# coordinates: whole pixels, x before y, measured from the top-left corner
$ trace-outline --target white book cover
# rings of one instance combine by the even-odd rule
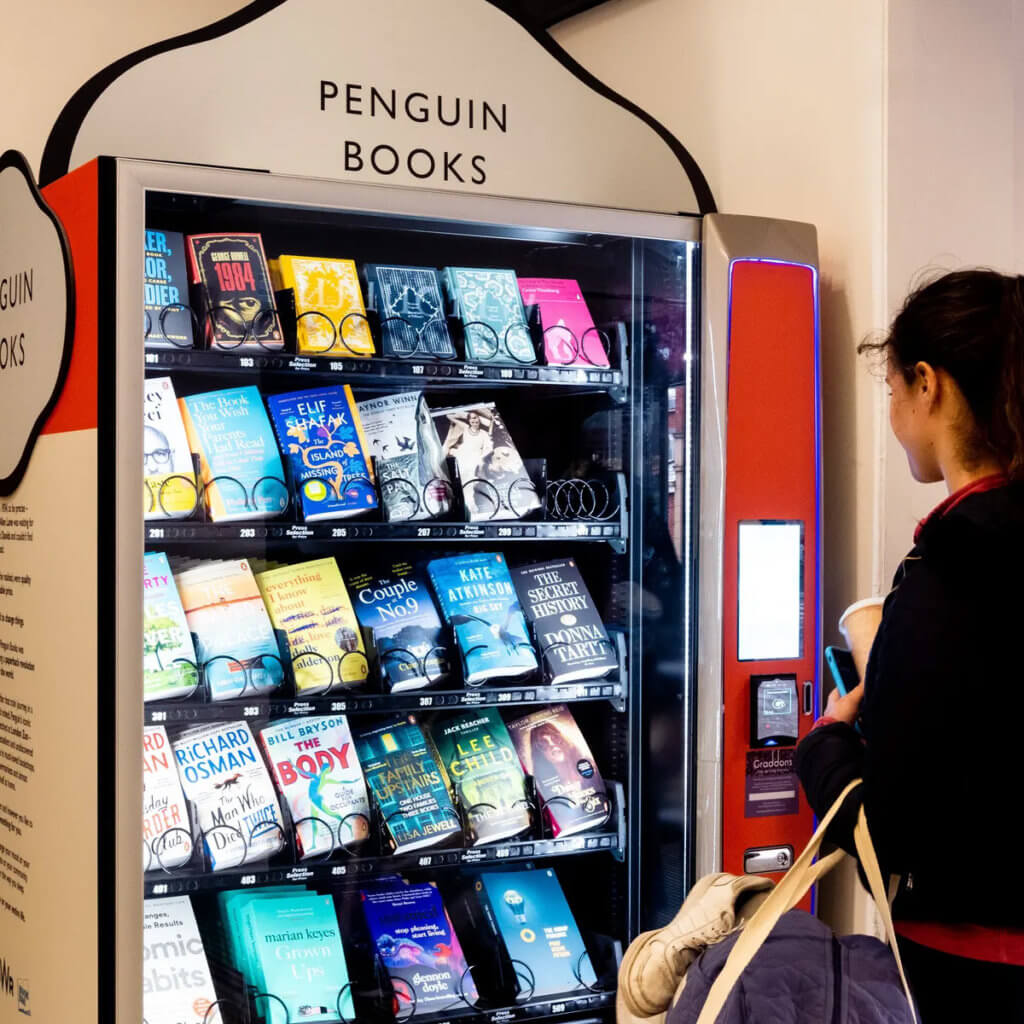
[[[182,866],[191,858],[194,848],[191,825],[172,749],[164,727],[157,725],[143,728],[143,841],[144,871],[168,870]]]
[[[171,377],[147,379],[144,384],[143,435],[144,465],[144,506],[146,519],[179,518],[189,515],[197,505],[198,495],[192,457]]]
[[[198,672],[191,634],[167,557],[163,552],[149,552],[144,555],[143,636],[143,693],[145,701],[184,697],[194,693],[198,687]]]

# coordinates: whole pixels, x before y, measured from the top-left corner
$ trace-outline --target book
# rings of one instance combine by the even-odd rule
[[[296,327],[298,353],[307,355],[373,356],[375,349],[367,318],[356,265],[353,260],[281,255],[277,263],[282,287],[293,289],[297,319]]]
[[[288,459],[299,490],[304,518],[308,522],[352,516],[377,507],[377,495],[373,485],[373,471],[367,456],[367,447],[358,410],[349,385],[320,388],[270,396],[268,404],[281,450]]]
[[[610,804],[602,778],[586,741],[567,704],[548,705],[506,723],[525,772],[533,776],[537,792],[542,800],[554,837],[569,836],[605,824],[609,818]]]
[[[188,282],[185,259],[185,245],[183,235],[179,232],[150,229],[144,231],[144,342],[147,347],[162,348],[192,348],[194,344],[193,313],[189,305]]]
[[[344,716],[316,716],[274,722],[260,731],[260,737],[278,792],[289,808],[301,859],[324,855],[340,846],[350,846],[366,839],[369,834],[369,806],[365,782],[356,754],[348,722]]]
[[[546,679],[554,684],[604,677],[618,669],[617,652],[610,640],[576,563],[571,558],[526,565],[512,570],[512,578],[539,653]]]
[[[176,896],[144,900],[144,913],[142,947],[143,979],[143,1016],[147,1024],[220,1024],[221,1016],[213,983],[203,943],[189,897]]]
[[[273,626],[286,636],[296,691],[301,697],[347,689],[366,683],[368,673],[366,651],[349,595],[335,559],[330,557],[267,570],[257,575],[256,582],[262,595]]]
[[[358,410],[368,445],[368,453],[375,462],[385,514],[389,521],[407,521],[443,516],[450,512],[453,489],[434,422],[422,392],[413,391],[372,398],[359,403]]]
[[[471,521],[517,519],[522,518],[540,507],[537,490],[526,469],[517,448],[494,403],[489,402],[433,410],[432,413],[444,456],[452,456],[456,462],[466,509]]]
[[[409,562],[398,560],[379,571],[355,570],[347,573],[347,581],[359,623],[372,637],[381,678],[388,691],[395,693],[440,683],[450,678],[451,668],[441,621],[424,573]]]
[[[188,728],[171,740],[183,791],[195,810],[196,824],[214,872],[265,859],[278,853],[284,846],[283,823],[272,783],[247,722],[206,723]]]
[[[464,679],[467,685],[473,686],[497,679],[522,677],[534,673],[538,665],[533,647],[528,638],[526,624],[503,554],[474,552],[430,561],[426,567],[445,620],[452,629],[456,645],[462,659]]]
[[[356,750],[367,782],[394,843],[395,853],[404,853],[444,841],[461,832],[461,824],[453,807],[441,773],[415,717],[411,715],[406,718],[397,717],[375,726],[368,726],[356,732]]]
[[[609,361],[604,340],[596,328],[578,282],[572,279],[544,278],[519,278],[518,283],[523,304],[537,308],[541,328],[543,333],[545,360],[549,365],[567,365],[609,367]]]
[[[496,708],[481,708],[457,713],[440,715],[430,725],[430,736],[449,789],[458,797],[475,845],[494,842],[523,833],[531,824],[530,810],[525,791],[525,778],[514,744]]]
[[[397,879],[390,882],[360,889],[360,900],[369,933],[381,966],[391,981],[397,1019],[440,1012],[464,1002],[474,1005],[478,996],[470,968],[440,894],[433,883],[410,883]]]
[[[449,267],[443,271],[443,281],[452,304],[463,323],[465,354],[468,361],[531,364],[537,361],[526,320],[515,272],[508,269]]]
[[[226,234],[213,233],[186,236],[190,282],[200,294],[205,343],[209,348],[236,351],[281,350],[284,342],[261,235],[257,233]]]
[[[254,698],[273,692],[284,680],[284,670],[276,637],[262,597],[248,561],[244,560],[205,562],[179,573],[175,578],[188,626],[195,638],[196,654],[203,669],[211,700],[218,701],[241,697]]]
[[[143,811],[144,871],[178,868],[191,858],[194,848],[191,824],[174,757],[165,729],[162,725],[143,727]]]
[[[267,518],[280,515],[290,504],[288,489],[277,445],[258,390],[254,385],[187,396],[178,400],[190,448],[200,457],[200,469],[211,518],[216,522]]]
[[[144,383],[143,429],[144,492],[144,519],[175,518],[190,515],[198,505],[197,480],[191,452],[171,377],[149,378]]]
[[[437,271],[427,267],[375,264],[364,266],[370,303],[376,310],[380,319],[382,348],[385,356],[409,358],[417,354],[425,358],[455,358],[456,354],[448,330],[444,301]]]
[[[486,921],[493,937],[502,943],[511,960],[527,965],[532,983],[531,999],[576,991],[586,986],[595,986],[597,979],[583,940],[554,869],[528,869],[479,872],[475,887]]]
[[[263,885],[257,889],[223,890],[216,893],[217,906],[223,947],[227,953],[230,965],[245,977],[255,976],[251,948],[248,942],[243,915],[245,908],[255,900],[278,896],[294,896],[297,891],[295,885]]]
[[[178,591],[165,552],[148,552],[144,554],[143,637],[143,693],[145,702],[188,696],[199,687],[199,675],[192,638]]]

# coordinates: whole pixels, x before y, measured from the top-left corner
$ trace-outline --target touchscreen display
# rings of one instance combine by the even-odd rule
[[[802,654],[803,586],[803,523],[799,521],[752,521],[739,523],[738,552],[738,660],[771,660],[800,658]]]

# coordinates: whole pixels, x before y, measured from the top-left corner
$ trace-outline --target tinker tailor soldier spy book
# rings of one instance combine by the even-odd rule
[[[180,232],[145,229],[144,275],[144,334],[146,346],[158,348],[192,348],[194,343],[192,310],[189,305],[188,280],[186,271],[184,238]]]
[[[367,264],[365,270],[369,302],[376,310],[379,318],[384,356],[453,359],[456,355],[448,330],[445,307],[438,274],[433,268],[395,265]]]

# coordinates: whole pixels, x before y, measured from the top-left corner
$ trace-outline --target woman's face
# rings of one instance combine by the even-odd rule
[[[476,432],[480,429],[481,422],[478,414],[474,412],[469,412],[467,418],[468,426],[471,431]]]
[[[890,392],[889,414],[890,424],[894,435],[906,453],[911,474],[917,482],[928,483],[943,480],[942,472],[937,460],[933,436],[934,426],[929,417],[929,404],[919,376],[908,384],[901,370],[890,363],[885,380]]]

